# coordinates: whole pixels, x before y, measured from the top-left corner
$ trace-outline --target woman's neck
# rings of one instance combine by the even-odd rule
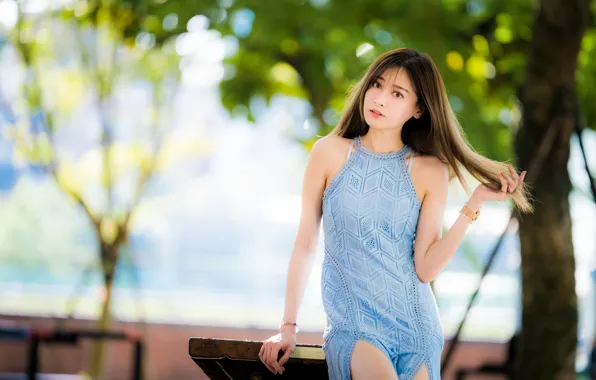
[[[401,130],[378,131],[371,128],[366,135],[362,136],[362,143],[367,149],[377,153],[392,153],[401,150],[405,145],[401,138]]]

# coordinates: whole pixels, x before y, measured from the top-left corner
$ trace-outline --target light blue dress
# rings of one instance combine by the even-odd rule
[[[331,380],[350,379],[350,362],[356,342],[361,339],[379,348],[392,362],[400,380],[412,379],[425,364],[431,380],[440,379],[440,358],[444,342],[442,328],[435,299],[429,284],[420,281],[415,271],[413,251],[415,234],[421,205],[410,177],[412,159],[406,161],[407,153],[412,150],[407,146],[396,152],[384,154],[371,151],[363,146],[360,136],[353,140],[345,163],[324,192],[322,201],[325,256],[322,271],[322,294],[326,320],[323,349],[325,353]]]

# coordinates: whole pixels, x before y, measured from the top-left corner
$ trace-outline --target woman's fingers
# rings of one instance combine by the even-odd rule
[[[280,375],[281,374],[285,371],[283,370],[285,370],[279,362],[279,354],[281,350],[281,346],[282,347],[280,343],[276,343],[273,352],[274,350],[274,361],[273,359],[274,366]]]
[[[293,351],[291,348],[291,346],[288,346],[284,352],[284,355],[280,358],[279,363],[281,365],[285,364],[289,359]]]
[[[265,342],[262,346],[260,351],[259,353],[259,357],[263,363],[272,373],[276,373],[275,369],[268,363],[268,353],[270,349],[271,345],[271,343],[269,342]]]
[[[277,372],[273,365],[271,357],[272,357],[272,354],[273,344],[270,344],[267,348],[267,350],[265,354],[266,360],[267,365],[272,372],[276,374],[277,374]]]
[[[279,364],[277,359],[280,347],[281,346],[277,343],[273,343],[270,348],[268,354],[268,364],[274,369],[274,373],[278,373],[279,375],[283,371],[280,365]]]
[[[518,181],[519,177],[517,173],[510,164],[508,167],[510,177],[516,182]]]
[[[510,176],[509,175],[505,175],[508,185],[508,192],[510,193],[514,192],[517,186],[517,182]]]
[[[278,350],[275,343],[273,344],[272,344],[270,348],[269,355],[268,364],[273,368],[273,372],[276,374],[280,374],[281,372],[279,366],[277,362],[277,356]]]
[[[523,182],[527,173],[528,172],[524,171],[518,176],[512,167],[508,166],[509,173],[498,173],[498,179],[501,183],[501,187],[499,191],[489,190],[492,195],[488,198],[495,201],[504,201],[508,199],[511,195]]]
[[[267,368],[270,371],[275,374],[277,374],[277,373],[274,368],[267,363],[268,362],[263,362],[263,363]]]
[[[501,174],[499,174],[499,178],[501,182],[501,192],[507,193],[506,192],[508,187],[507,182],[503,175]]]

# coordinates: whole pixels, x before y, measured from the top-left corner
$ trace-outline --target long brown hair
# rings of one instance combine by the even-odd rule
[[[365,94],[369,88],[387,69],[394,68],[405,69],[418,99],[418,104],[424,111],[419,119],[412,118],[403,125],[401,135],[403,143],[409,146],[421,155],[430,155],[436,157],[448,166],[451,178],[456,177],[465,189],[469,189],[462,172],[462,168],[466,169],[470,174],[480,182],[495,190],[500,190],[499,173],[508,174],[507,164],[488,159],[474,151],[467,142],[460,125],[449,103],[443,81],[437,68],[429,56],[408,48],[401,48],[386,52],[373,62],[359,82],[352,88],[339,123],[330,133],[347,138],[353,138],[364,135],[368,132],[369,127],[365,122],[363,109]],[[525,212],[531,212],[533,208],[528,199],[528,186],[524,183],[511,194],[518,208]]]

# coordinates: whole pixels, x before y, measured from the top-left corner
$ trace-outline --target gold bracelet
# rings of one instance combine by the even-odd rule
[[[465,203],[460,211],[461,215],[462,214],[469,219],[472,224],[475,220],[476,221],[480,214],[480,210],[479,209],[475,212],[472,212],[467,206]]]

